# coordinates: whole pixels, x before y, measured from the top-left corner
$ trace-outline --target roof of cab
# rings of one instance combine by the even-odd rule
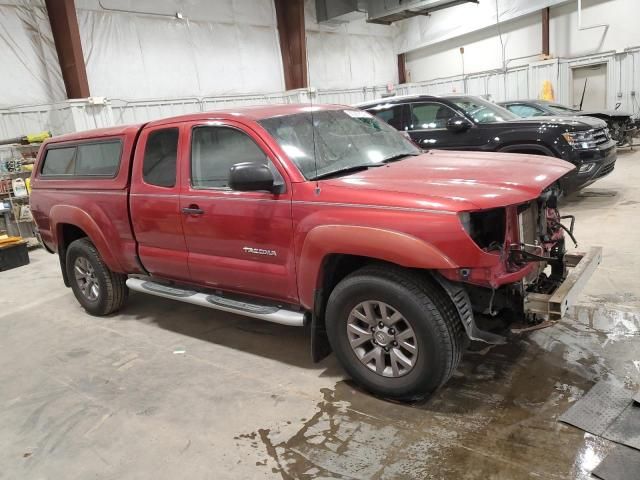
[[[89,130],[61,135],[59,136],[55,136],[45,142],[46,143],[54,143],[70,141],[78,141],[96,138],[112,137],[130,134],[135,135],[144,124],[131,124],[125,125]]]
[[[289,115],[314,111],[346,109],[353,109],[353,107],[343,105],[303,103],[305,104],[282,104],[239,107],[177,116],[153,121],[148,124],[148,126],[154,126],[183,121],[185,122],[194,121],[224,119],[240,119],[256,121],[262,119]]]
[[[283,116],[312,111],[351,109],[355,107],[341,105],[304,103],[306,104],[285,104],[271,105],[249,106],[188,114],[155,120],[147,123],[132,124],[84,131],[56,136],[45,143],[52,143],[87,140],[94,138],[101,138],[113,136],[134,135],[144,126],[158,126],[171,123],[182,122],[231,119],[240,120],[250,120],[254,121],[272,117]]]

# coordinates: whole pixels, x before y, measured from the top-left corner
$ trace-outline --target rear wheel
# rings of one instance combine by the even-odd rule
[[[336,286],[329,298],[326,313],[327,332],[334,352],[351,377],[371,392],[387,397],[401,399],[414,399],[428,396],[449,379],[460,361],[464,344],[463,326],[453,305],[444,292],[428,278],[393,266],[374,265],[362,268],[347,277]]]
[[[66,264],[67,273],[73,291],[78,301],[89,314],[100,316],[107,315],[120,309],[124,304],[128,296],[128,289],[125,284],[126,276],[110,270],[103,261],[93,243],[87,238],[82,238],[71,243],[67,249]]]

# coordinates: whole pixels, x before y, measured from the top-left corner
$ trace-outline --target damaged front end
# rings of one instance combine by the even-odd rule
[[[573,216],[561,216],[558,209],[559,190],[555,187],[548,187],[538,198],[519,205],[462,214],[460,220],[467,233],[484,253],[495,255],[499,260],[485,268],[459,269],[456,273],[444,272],[439,281],[456,304],[470,339],[492,343],[504,343],[507,332],[520,332],[550,325],[563,317],[601,260],[602,247],[594,247],[587,253],[566,253],[565,241],[570,240],[577,246],[573,231],[575,220]],[[465,308],[465,303],[471,306],[472,316]]]
[[[575,219],[572,215],[561,216],[557,208],[558,194],[552,189],[548,189],[536,200],[518,207],[519,242],[510,246],[509,262],[517,268],[530,264],[535,266],[534,270],[522,280],[522,313],[527,323],[535,325],[545,321],[553,322],[562,318],[568,308],[600,262],[602,247],[592,247],[588,253],[567,253],[565,247],[565,238],[568,236],[577,248],[577,241],[573,233]]]

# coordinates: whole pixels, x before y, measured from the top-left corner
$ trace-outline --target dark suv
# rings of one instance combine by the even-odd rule
[[[361,109],[377,116],[399,130],[408,132],[412,139],[422,148],[489,151],[545,155],[560,158],[575,165],[576,169],[561,180],[562,189],[566,193],[574,192],[613,172],[617,156],[616,143],[611,139],[605,121],[588,117],[548,117],[520,118],[502,107],[478,97],[470,96],[433,96],[419,95],[415,96],[389,98],[357,105]]]

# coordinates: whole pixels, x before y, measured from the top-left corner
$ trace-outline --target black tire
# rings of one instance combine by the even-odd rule
[[[67,249],[66,262],[67,274],[75,297],[85,310],[92,315],[101,316],[110,314],[120,309],[128,299],[128,289],[126,285],[126,276],[117,272],[113,272],[106,266],[96,248],[88,238],[82,238],[71,243]],[[98,287],[98,292],[95,299],[89,297],[83,292],[75,273],[76,262],[79,258],[81,263],[85,261],[92,267],[94,277]]]
[[[463,325],[453,304],[444,290],[426,274],[420,274],[390,265],[369,265],[345,277],[333,290],[329,298],[326,311],[326,326],[330,343],[339,361],[352,378],[370,392],[384,397],[405,400],[413,400],[425,398],[434,392],[452,376],[462,356],[466,341]],[[347,324],[351,311],[363,301],[384,302],[402,315],[414,330],[418,351],[414,366],[405,375],[394,377],[382,376],[362,363],[350,345],[347,333]]]

